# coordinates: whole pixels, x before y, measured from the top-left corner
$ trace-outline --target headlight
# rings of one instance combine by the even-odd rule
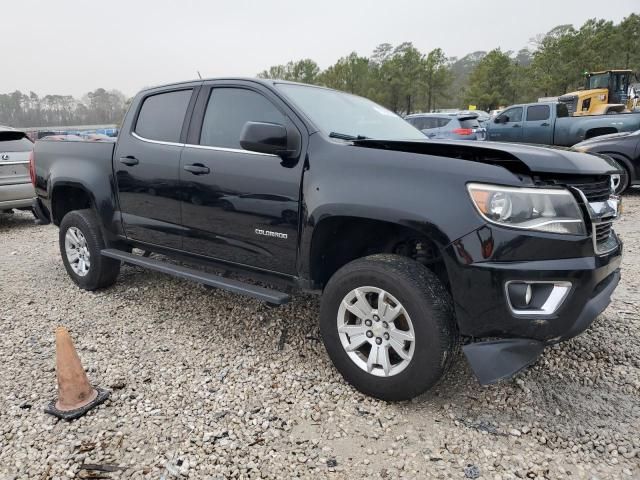
[[[567,189],[546,189],[507,187],[492,185],[471,183],[467,185],[468,191],[475,206],[481,215],[490,222],[509,227],[555,233],[585,235],[587,231],[578,205],[572,194]]]

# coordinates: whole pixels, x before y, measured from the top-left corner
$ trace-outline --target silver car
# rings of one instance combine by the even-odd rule
[[[30,154],[33,148],[33,142],[22,132],[9,127],[0,127],[0,213],[10,212],[14,209],[31,210],[33,198],[36,196],[30,179],[29,166]]]
[[[486,139],[486,130],[478,121],[479,114],[476,112],[458,112],[456,113],[423,113],[408,115],[405,120],[424,133],[428,138],[433,139],[472,140],[479,140],[481,141]]]

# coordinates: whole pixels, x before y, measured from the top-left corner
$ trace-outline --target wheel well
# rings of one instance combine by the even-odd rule
[[[319,223],[315,230],[311,244],[310,267],[311,279],[316,287],[323,288],[334,273],[344,265],[358,258],[379,253],[392,253],[411,258],[423,264],[433,271],[448,288],[449,284],[446,268],[438,247],[434,242],[423,234],[407,227],[389,222],[353,217],[332,217]]]
[[[91,208],[92,203],[89,194],[82,188],[70,186],[61,186],[54,188],[52,195],[52,220],[55,225],[59,225],[66,214],[71,211],[76,210]]]
[[[605,155],[607,155],[620,164],[626,171],[629,176],[630,182],[636,180],[636,172],[633,164],[631,160],[625,155],[614,152],[601,152]]]
[[[585,134],[585,139],[587,139],[603,135],[618,133],[617,129],[613,127],[598,127],[600,128],[595,128],[588,130]]]

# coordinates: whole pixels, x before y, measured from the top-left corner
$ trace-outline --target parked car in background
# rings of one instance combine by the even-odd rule
[[[640,129],[640,113],[627,113],[575,117],[570,116],[566,105],[558,102],[548,102],[514,105],[507,108],[487,124],[487,140],[565,146],[570,147],[584,140],[603,135],[636,130]]]
[[[107,135],[99,133],[91,133],[87,134],[82,134],[81,138],[87,141],[97,141],[114,142],[118,139],[115,137],[111,137]]]
[[[83,141],[83,138],[77,135],[73,134],[55,134],[53,135],[48,135],[44,137],[40,138],[43,139],[54,141]]]
[[[486,124],[491,120],[491,118],[490,114],[484,111],[480,110],[476,111],[478,115],[478,122],[479,122],[481,126],[486,128]]]
[[[25,132],[19,131],[12,128],[0,126],[0,213],[7,213],[15,209],[31,210],[32,203],[35,195],[29,172],[29,161],[31,152],[33,148],[33,142],[27,137]]]
[[[594,138],[574,145],[573,150],[581,152],[603,154],[616,160],[623,169],[623,173],[613,178],[614,187],[617,194],[622,194],[630,185],[640,184],[640,130],[637,131],[606,135]]]
[[[455,113],[423,113],[408,115],[405,120],[423,132],[428,138],[433,139],[472,140],[486,140],[486,129],[480,125],[478,119],[479,115],[475,112],[457,112]]]

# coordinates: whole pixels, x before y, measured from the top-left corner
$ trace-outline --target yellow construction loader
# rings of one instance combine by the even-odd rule
[[[576,116],[587,115],[612,114],[633,111],[640,108],[640,89],[634,74],[632,70],[609,70],[597,72],[585,72],[585,83],[584,87],[576,91],[558,97],[558,101],[566,105],[570,115]]]

